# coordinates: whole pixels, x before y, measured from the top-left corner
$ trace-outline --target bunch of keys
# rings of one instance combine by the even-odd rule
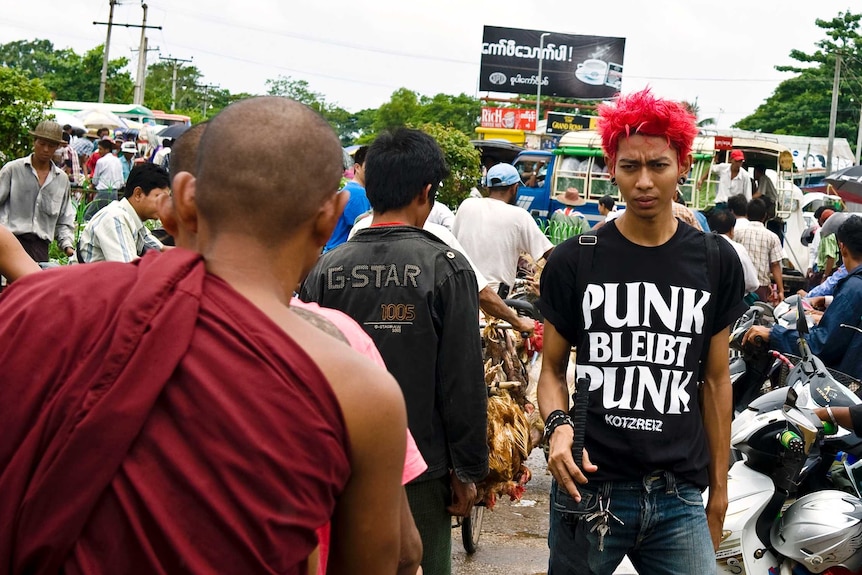
[[[613,519],[623,526],[624,522],[616,516],[609,510],[610,504],[610,497],[605,506],[603,500],[600,494],[599,499],[599,510],[585,517],[585,522],[590,522],[597,519],[596,523],[589,532],[597,531],[599,538],[599,551],[604,551],[604,538],[606,534],[610,532],[609,518]]]

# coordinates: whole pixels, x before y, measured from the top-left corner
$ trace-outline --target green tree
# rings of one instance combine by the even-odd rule
[[[421,120],[419,116],[420,104],[418,95],[414,92],[406,88],[400,88],[391,95],[389,102],[383,104],[378,108],[373,127],[375,132],[379,132],[394,128],[405,126],[418,124]]]
[[[696,99],[694,102],[685,101],[681,102],[686,109],[697,119],[697,126],[700,128],[716,125],[716,118],[700,118],[700,108]]]
[[[443,152],[450,170],[450,175],[443,181],[443,185],[438,192],[437,200],[454,210],[469,195],[470,191],[478,182],[481,176],[480,159],[480,152],[471,144],[469,136],[456,128],[447,126],[437,123],[422,124],[419,129],[432,136],[440,146]]]
[[[55,70],[55,51],[53,45],[49,40],[38,39],[33,41],[19,40],[0,45],[0,65],[10,67],[17,68],[26,72],[28,76],[42,78]]]
[[[456,96],[440,93],[432,97],[422,96],[406,88],[400,88],[391,95],[390,100],[379,107],[372,123],[374,133],[397,127],[434,123],[455,128],[468,136],[472,136],[481,116],[481,103],[473,97],[463,94]]]
[[[327,102],[323,94],[313,91],[307,81],[293,79],[288,76],[278,76],[277,78],[266,80],[267,95],[273,95],[287,97],[304,104],[317,111],[331,124],[338,135],[343,145],[350,145],[357,136],[355,118],[346,110],[335,104]]]
[[[0,67],[0,163],[4,163],[12,159],[26,155],[31,149],[29,132],[44,116],[44,110],[51,102],[51,95],[39,79],[30,79],[21,71],[7,67]]]
[[[437,123],[455,128],[468,135],[472,135],[479,122],[481,114],[481,102],[477,99],[462,93],[456,96],[441,93],[431,97],[421,97],[419,115],[422,121],[428,123]]]
[[[31,41],[20,40],[0,45],[0,65],[18,69],[32,79],[39,78],[54,95],[54,99],[88,101],[96,102],[98,98],[104,49],[103,44],[90,50],[82,56],[70,49],[57,50],[49,40],[37,40]],[[131,101],[134,85],[130,73],[126,70],[129,61],[126,57],[109,60],[106,82],[105,102],[126,103]]]
[[[770,97],[750,115],[738,122],[735,126],[743,129],[782,134],[819,137],[824,137],[828,135],[833,79],[836,55],[840,54],[842,59],[842,74],[840,83],[836,135],[854,141],[858,127],[859,103],[862,99],[862,36],[857,32],[862,14],[853,14],[849,12],[839,12],[837,17],[830,20],[817,19],[814,23],[825,31],[826,38],[817,42],[818,50],[810,54],[797,50],[792,50],[789,57],[806,66],[781,65],[775,68],[780,71],[795,72],[796,76],[781,83]]]
[[[150,108],[169,112],[172,108],[173,73],[174,67],[172,62],[161,60],[148,66],[144,103]],[[177,64],[176,105],[174,110],[178,112],[178,108],[188,109],[198,102],[203,102],[203,93],[198,87],[201,83],[203,75],[196,66]]]

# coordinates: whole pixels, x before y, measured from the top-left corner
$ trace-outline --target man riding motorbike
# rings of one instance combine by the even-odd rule
[[[841,255],[849,275],[838,283],[832,303],[805,338],[813,353],[822,359],[825,365],[862,380],[862,333],[846,326],[857,326],[862,318],[862,217],[850,217],[841,226],[836,233]],[[744,336],[743,343],[756,342],[758,337],[769,342],[769,347],[783,353],[796,353],[799,335],[797,331],[776,324],[771,327],[753,326]]]

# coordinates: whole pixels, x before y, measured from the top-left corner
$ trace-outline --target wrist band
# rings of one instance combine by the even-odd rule
[[[832,411],[831,406],[827,406],[826,409],[827,413],[829,416],[831,421],[836,428],[840,427]]]
[[[545,424],[544,435],[544,439],[548,441],[556,428],[562,425],[570,425],[574,430],[574,424],[572,418],[562,410],[556,410],[550,413]]]

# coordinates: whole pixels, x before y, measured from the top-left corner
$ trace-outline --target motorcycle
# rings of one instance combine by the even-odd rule
[[[852,573],[862,568],[862,502],[859,491],[862,486],[862,462],[852,464],[846,456],[836,463],[834,451],[837,444],[850,445],[859,440],[852,432],[820,421],[814,414],[813,408],[857,405],[861,401],[834,377],[818,358],[811,353],[804,339],[800,337],[801,361],[792,368],[787,377],[788,386],[758,399],[733,421],[731,444],[743,456],[733,464],[728,475],[728,506],[720,546],[716,558],[718,572],[731,574],[800,575],[815,573]],[[797,327],[801,336],[809,330],[799,303]],[[836,484],[846,484],[853,494],[833,489]],[[839,482],[839,475],[850,481]]]

